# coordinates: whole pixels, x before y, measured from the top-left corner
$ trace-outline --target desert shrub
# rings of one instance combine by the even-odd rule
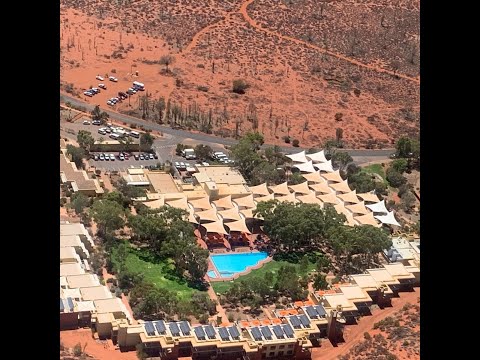
[[[234,322],[235,319],[233,314],[231,312],[228,316],[228,321],[230,322]]]
[[[233,81],[233,87],[232,91],[235,93],[240,94],[244,94],[246,89],[248,88],[248,84],[242,79],[237,79]]]
[[[131,127],[133,129],[137,129],[137,125],[135,124],[131,124],[130,128]]]
[[[299,141],[298,139],[294,139],[292,142],[292,146],[297,147],[299,147]]]
[[[207,86],[203,86],[204,85],[200,86],[197,86],[197,90],[204,92],[208,92],[209,88]]]
[[[290,140],[291,141],[289,136],[284,136],[281,138],[285,141],[284,142],[288,144],[289,142],[290,144]]]
[[[386,172],[386,178],[390,186],[397,188],[406,183],[407,179],[400,173],[393,168],[394,167],[389,167]]]
[[[62,207],[67,203],[67,199],[66,197],[62,197],[61,199],[60,197],[60,206]]]
[[[74,356],[79,357],[83,354],[82,347],[80,343],[78,343],[74,346],[73,351]]]
[[[367,332],[364,332],[364,339],[367,340],[367,341],[372,339],[371,335]]]
[[[116,74],[114,73],[116,73],[116,69],[112,69],[111,72],[112,73]]]
[[[207,324],[209,319],[208,315],[207,314],[204,314],[200,315],[198,319],[201,324]]]

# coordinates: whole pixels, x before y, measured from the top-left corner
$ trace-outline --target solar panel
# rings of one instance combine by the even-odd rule
[[[301,323],[299,319],[296,315],[293,315],[289,317],[290,321],[294,328],[299,328],[301,327]]]
[[[319,305],[315,306],[314,307],[319,316],[325,316],[326,314],[326,312],[323,306]]]
[[[179,336],[180,334],[180,330],[177,324],[178,323],[172,322],[168,324],[171,332],[173,336]]]
[[[159,334],[164,334],[166,332],[166,328],[165,324],[163,320],[160,320],[155,322],[155,326]]]
[[[68,305],[71,311],[72,310],[73,312],[74,308],[74,304],[73,301],[71,297],[68,297],[67,300]]]
[[[229,334],[226,328],[220,327],[219,329],[218,327],[218,332],[222,340],[225,341],[229,340]]]
[[[65,307],[62,299],[60,297],[60,312],[64,312]]]
[[[214,339],[216,336],[215,330],[212,325],[208,325],[204,327],[205,331],[207,335],[210,339]]]
[[[289,324],[284,324],[282,328],[285,333],[288,336],[286,337],[293,338],[294,336],[294,332],[292,328]]]
[[[187,321],[183,321],[181,322],[180,323],[180,328],[183,334],[184,335],[186,336],[190,334],[190,327]]]
[[[299,318],[303,326],[304,325],[305,327],[309,327],[310,325],[310,321],[307,317],[306,315],[302,314],[303,315],[299,315]]]
[[[144,325],[146,332],[148,336],[155,336],[155,329],[153,323],[150,321],[146,322],[145,321]]]
[[[240,337],[240,334],[238,330],[235,326],[233,326],[228,328],[230,334],[232,338],[236,339]]]
[[[270,340],[272,339],[272,333],[268,327],[266,326],[261,327],[260,329],[262,333],[265,338],[265,339]]]
[[[280,325],[274,325],[273,327],[273,331],[277,337],[278,338],[282,338],[284,337],[284,333]]]
[[[262,334],[261,334],[259,329],[257,327],[253,327],[252,329],[251,327],[251,331],[253,338],[254,336],[254,340],[258,341],[262,340]]]
[[[317,311],[315,310],[313,306],[309,306],[305,308],[305,309],[307,313],[310,317],[310,318],[314,318],[318,317]]]
[[[197,337],[197,338],[201,339],[205,339],[206,335],[202,327],[203,326],[199,326],[195,328],[194,327],[194,331]]]

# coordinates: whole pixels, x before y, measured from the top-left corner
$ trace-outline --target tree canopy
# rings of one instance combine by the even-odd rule
[[[70,155],[72,160],[75,164],[78,170],[79,169],[83,169],[83,160],[85,157],[85,151],[84,149],[80,147],[76,147],[68,143],[67,148],[67,155]]]
[[[109,117],[108,113],[104,112],[106,111],[101,111],[99,105],[96,105],[92,111],[91,110],[92,119],[94,120],[98,120],[103,124],[101,125],[105,124]]]
[[[197,158],[198,159],[204,161],[208,159],[210,159],[209,158],[213,152],[212,148],[210,146],[201,144],[197,144],[194,149],[195,155]]]
[[[148,133],[145,133],[140,135],[140,147],[141,151],[145,151],[147,152],[151,150],[153,145],[154,139],[152,135]]]
[[[418,158],[420,155],[420,142],[416,139],[403,136],[397,140],[396,145],[396,158]]]
[[[88,197],[82,193],[78,192],[74,193],[71,197],[70,207],[74,209],[76,214],[78,215],[82,213],[83,213],[84,209],[89,205],[90,201]]]
[[[94,139],[90,131],[83,130],[79,130],[78,134],[77,135],[77,141],[80,146],[88,151],[89,151],[91,147],[94,143]]]
[[[90,209],[90,215],[98,225],[100,230],[105,234],[118,229],[124,225],[124,215],[125,215],[123,207],[116,202],[111,200],[105,199],[96,199]]]

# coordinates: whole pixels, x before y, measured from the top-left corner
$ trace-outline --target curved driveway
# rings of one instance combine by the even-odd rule
[[[218,137],[201,133],[196,133],[183,130],[171,129],[173,128],[167,126],[145,121],[134,117],[109,110],[104,108],[101,110],[107,112],[112,119],[130,124],[135,124],[138,126],[143,126],[147,129],[158,131],[168,134],[175,138],[183,139],[187,138],[206,143],[215,143],[229,146],[234,145],[239,141],[234,139]],[[363,159],[359,162],[378,161],[384,159],[388,159],[388,157],[395,149],[367,150],[369,149],[345,149],[352,157]],[[95,105],[87,103],[79,99],[60,93],[60,102],[63,103],[69,102],[76,106],[83,106],[89,111],[93,110]],[[303,150],[307,150],[307,148],[280,147],[282,152],[289,153],[294,153]],[[267,146],[270,144],[266,144],[263,146]]]

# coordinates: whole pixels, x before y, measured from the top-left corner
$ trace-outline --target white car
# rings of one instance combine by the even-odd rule
[[[84,95],[91,97],[93,96],[92,92],[88,91],[86,91],[85,90]]]
[[[105,80],[104,79],[102,76],[98,75],[96,77],[97,80],[101,81]]]
[[[113,82],[117,82],[119,80],[117,78],[113,76],[109,76],[109,80]]]
[[[83,123],[83,125],[90,125],[90,121],[86,120],[84,120]]]
[[[111,161],[115,161],[115,157],[114,154],[110,154],[109,156]]]
[[[107,105],[111,106],[115,105],[109,100],[105,103],[107,103]]]
[[[107,89],[106,85],[102,83],[101,83],[97,85],[99,86],[98,87],[105,90]]]
[[[124,159],[125,161],[125,158],[123,154],[120,154],[119,156],[119,160],[123,161]]]

